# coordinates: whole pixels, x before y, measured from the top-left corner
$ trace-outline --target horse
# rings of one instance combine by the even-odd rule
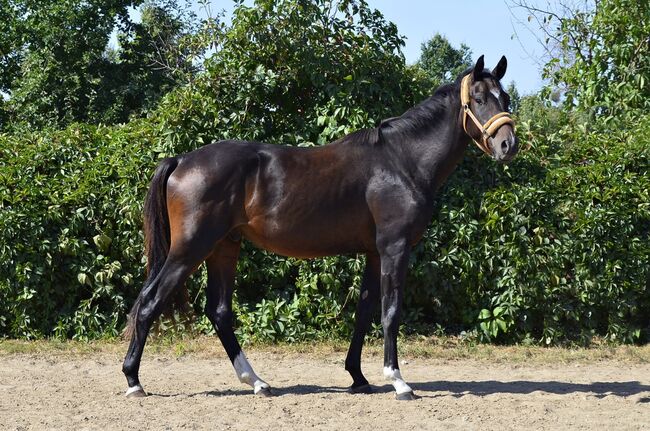
[[[509,97],[500,83],[508,64],[504,55],[493,70],[485,69],[482,55],[473,66],[459,75],[455,82],[439,87],[432,96],[398,116],[384,120],[376,127],[355,132],[321,147],[306,148],[233,140],[215,142],[185,154],[161,160],[155,171],[144,205],[144,226],[148,276],[130,312],[127,326],[130,342],[122,368],[128,384],[127,397],[147,396],[138,378],[143,349],[152,323],[183,289],[186,279],[205,261],[208,275],[205,312],[223,345],[240,381],[251,386],[255,395],[271,396],[271,386],[255,373],[233,332],[232,298],[240,245],[243,238],[266,250],[291,257],[310,258],[341,254],[364,253],[366,260],[356,312],[356,322],[344,366],[352,378],[351,393],[373,392],[361,369],[362,346],[376,305],[380,302],[384,341],[384,376],[393,384],[397,400],[413,400],[417,396],[401,376],[397,350],[397,338],[410,249],[419,241],[433,215],[435,193],[460,162],[471,138],[487,154],[500,163],[509,161],[519,151],[513,121],[509,113]]]

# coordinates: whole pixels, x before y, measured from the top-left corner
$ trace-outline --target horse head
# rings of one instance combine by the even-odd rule
[[[463,112],[463,127],[466,132],[486,154],[501,162],[506,162],[512,159],[518,152],[518,143],[515,133],[514,121],[511,117],[509,111],[510,97],[503,88],[500,81],[505,74],[507,66],[507,60],[504,55],[493,70],[484,69],[484,59],[481,55],[472,70],[463,77],[461,83],[461,101]]]

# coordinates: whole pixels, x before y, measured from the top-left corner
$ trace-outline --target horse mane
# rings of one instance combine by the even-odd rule
[[[367,129],[361,129],[351,133],[333,142],[332,144],[361,143],[364,143],[374,145],[378,143],[380,139],[379,131],[378,128],[371,128]]]
[[[462,79],[466,74],[471,73],[473,69],[469,68],[460,74],[454,82],[440,85],[430,97],[404,112],[401,116],[393,117],[382,120],[377,127],[358,130],[335,141],[334,143],[361,143],[373,145],[380,143],[384,136],[393,136],[397,135],[406,138],[413,138],[423,131],[435,126],[443,120],[444,114],[450,107],[449,97],[460,99],[460,84]]]
[[[431,96],[408,110],[400,116],[386,119],[381,122],[378,127],[380,136],[396,136],[402,138],[416,138],[423,132],[439,125],[444,118],[446,113],[454,103],[453,102],[460,99],[460,89],[462,78],[474,69],[468,68],[457,76],[453,82],[444,84],[437,88]]]
[[[456,83],[451,83],[443,85],[436,89],[433,95],[408,110],[400,116],[382,120],[378,127],[382,135],[389,134],[407,135],[413,137],[423,130],[428,130],[436,125],[443,120],[444,113],[450,108],[449,97],[458,97],[460,86]]]

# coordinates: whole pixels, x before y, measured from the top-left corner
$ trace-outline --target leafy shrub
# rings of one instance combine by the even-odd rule
[[[569,124],[551,133],[527,129],[525,121],[519,135],[528,139],[522,143],[527,147],[511,165],[501,166],[469,154],[441,195],[440,210],[424,240],[416,249],[408,296],[411,306],[421,307],[425,316],[459,329],[475,328],[485,341],[534,341],[549,344],[569,340],[586,343],[596,334],[614,341],[631,342],[648,338],[650,297],[649,284],[650,181],[648,177],[650,152],[649,120],[645,119],[636,129],[612,133],[608,128],[586,132],[585,127]]]
[[[186,87],[169,94],[152,117],[113,127],[73,125],[64,130],[0,136],[0,336],[28,338],[49,337],[93,338],[117,335],[125,323],[126,313],[143,283],[141,209],[149,178],[159,158],[193,149],[216,138],[256,139],[298,145],[317,145],[400,112],[420,97],[428,82],[418,67],[406,67],[399,51],[401,41],[394,27],[362,2],[340,2],[341,11],[327,15],[329,2],[263,1],[250,8],[240,4],[222,45],[206,66],[206,72]],[[471,149],[440,195],[436,217],[412,255],[405,299],[406,327],[420,332],[469,331],[485,341],[559,343],[567,341],[586,343],[596,334],[617,342],[637,342],[650,338],[650,240],[649,118],[623,124],[613,131],[596,122],[586,127],[579,117],[546,107],[535,98],[522,100],[518,133],[523,149],[512,165],[498,165]],[[273,255],[245,244],[239,261],[235,307],[238,336],[247,340],[288,341],[349,336],[364,262],[363,256],[338,256],[315,260],[298,260]],[[203,311],[205,273],[201,271],[188,284],[196,313]],[[192,324],[197,331],[212,332],[211,325],[202,316]],[[266,28],[278,29],[277,39],[264,34]]]
[[[648,37],[650,30],[650,3],[633,0],[605,0],[596,2],[586,2],[581,5],[574,4],[569,7],[559,6],[563,9],[557,14],[526,6],[529,12],[537,16],[547,35],[546,48],[556,55],[545,64],[543,75],[564,92],[564,105],[570,107],[575,107],[594,116],[599,115],[602,120],[615,120],[647,113],[650,106],[649,100],[650,92],[650,65],[646,60],[650,52]]]
[[[389,115],[397,114],[421,96],[424,86],[411,85],[412,68],[407,68],[399,48],[404,44],[394,25],[359,1],[335,3],[324,0],[315,2],[259,0],[253,8],[240,4],[217,52],[205,63],[206,72],[187,86],[167,96],[151,119],[111,128],[76,125],[62,131],[1,137],[3,153],[2,196],[2,271],[2,334],[23,337],[55,336],[92,337],[116,334],[137,289],[133,282],[142,280],[140,213],[148,176],[159,157],[189,151],[214,139],[237,138],[306,145],[320,144]],[[245,246],[240,265],[242,276],[238,311],[246,325],[240,330],[243,337],[252,337],[254,324],[268,323],[257,338],[305,338],[316,332],[324,335],[334,327],[345,334],[351,316],[342,312],[344,300],[355,293],[349,282],[358,278],[348,268],[360,266],[357,258],[330,258],[316,277],[312,263],[273,257]],[[190,288],[198,312],[202,309],[202,296],[198,290],[206,275],[198,273]],[[292,324],[298,312],[309,315],[305,332]],[[198,328],[210,331],[205,319],[197,322]]]
[[[155,165],[156,155],[150,127],[143,121],[124,127],[111,128],[82,125],[74,125],[64,131],[17,136],[0,135],[0,151],[2,163],[0,174],[0,304],[2,333],[9,336],[31,338],[51,335],[81,338],[91,336],[116,335],[124,322],[125,303],[143,276],[141,221],[142,197],[146,190],[149,173]]]
[[[293,0],[257,0],[255,7],[239,6],[234,13],[232,25],[223,36],[218,51],[204,63],[207,71],[185,88],[170,95],[163,101],[155,119],[170,151],[187,151],[215,139],[246,139],[295,145],[323,144],[361,127],[372,127],[380,119],[400,114],[426,96],[428,82],[423,82],[420,69],[407,67],[400,49],[404,43],[394,24],[389,22],[378,12],[357,1],[334,2],[327,0],[308,2]]]
[[[408,282],[405,308],[408,324],[421,331],[430,330],[435,323],[456,332],[475,329],[484,340],[504,342],[527,341],[551,344],[571,340],[587,343],[594,334],[625,343],[648,338],[649,316],[650,199],[649,192],[650,122],[646,120],[631,130],[614,133],[604,130],[584,131],[572,123],[552,133],[524,129],[519,134],[529,138],[519,158],[510,165],[497,165],[471,149],[439,197],[439,209],[422,242],[414,250]],[[83,338],[117,335],[123,325],[127,309],[143,281],[141,201],[160,150],[150,124],[143,121],[120,127],[73,126],[63,131],[19,136],[0,136],[2,163],[0,179],[0,331],[5,336],[32,338],[47,336]],[[237,294],[238,333],[245,340],[299,340],[349,335],[364,261],[362,257],[334,257],[316,260],[298,260],[271,255],[246,244],[240,258]],[[203,308],[201,275],[189,284],[197,313]],[[197,330],[212,331],[204,318],[195,323]]]

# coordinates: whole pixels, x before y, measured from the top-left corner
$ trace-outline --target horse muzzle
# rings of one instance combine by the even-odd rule
[[[506,126],[500,128],[499,130],[490,140],[493,158],[499,162],[508,162],[514,158],[518,152],[518,141],[513,128]]]

